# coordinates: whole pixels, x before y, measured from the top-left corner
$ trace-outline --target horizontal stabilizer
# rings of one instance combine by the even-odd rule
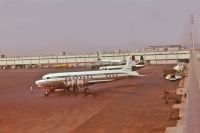
[[[137,75],[142,77],[145,76],[149,76],[147,75]]]

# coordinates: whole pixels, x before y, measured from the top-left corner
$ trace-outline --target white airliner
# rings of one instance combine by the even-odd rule
[[[97,54],[97,62],[93,65],[92,66],[93,69],[98,69],[100,67],[104,66],[119,65],[125,65],[126,62],[123,60],[111,60],[103,59],[100,53],[100,51],[98,51]]]
[[[97,63],[98,63],[102,64],[100,63],[107,64],[118,64],[119,65],[125,63],[124,61],[120,60],[107,60],[102,58],[99,50],[97,53]]]
[[[137,76],[141,76],[143,75],[139,75],[139,73],[134,70],[136,70],[135,65],[135,56],[133,55],[129,57],[128,58],[126,64],[122,69],[116,70],[95,71],[91,71],[73,72],[53,73],[42,76],[42,79],[35,82],[37,86],[44,89],[44,95],[47,96],[52,92],[56,91],[58,89],[62,89],[67,92],[71,90],[69,89],[72,88],[75,93],[77,93],[79,87],[83,87],[84,88],[86,93],[90,92],[88,85],[105,82],[109,82],[114,80],[121,79],[126,77]]]
[[[178,71],[183,71],[184,67],[184,65],[182,64],[178,64],[172,68],[175,70]]]
[[[182,79],[183,75],[183,71],[185,66],[183,66],[185,65],[181,63],[179,64],[178,64],[172,68],[174,69],[171,70],[171,72],[171,73],[166,75],[165,79],[167,79],[171,81],[174,81]],[[176,70],[174,71],[172,71],[172,70]]]
[[[107,66],[99,67],[99,70],[114,70],[121,69],[126,66],[124,65],[117,65],[115,66]],[[143,56],[141,56],[139,61],[137,62],[135,66],[136,66],[137,69],[144,67],[145,63],[144,62]]]

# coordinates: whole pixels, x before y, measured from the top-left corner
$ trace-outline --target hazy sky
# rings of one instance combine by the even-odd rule
[[[200,0],[0,0],[0,54],[5,54],[9,56],[26,55],[42,55],[57,54],[63,51],[72,53],[75,52],[87,52],[99,50],[124,49],[130,49],[139,48],[154,44],[168,44],[181,43],[189,38],[188,35],[190,27],[189,25],[190,14],[195,14],[197,26],[195,27],[199,27],[200,21]]]

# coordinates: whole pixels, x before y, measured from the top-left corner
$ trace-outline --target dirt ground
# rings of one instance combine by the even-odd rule
[[[170,119],[170,114],[172,111],[172,103],[166,104],[161,99],[163,89],[172,90],[177,89],[179,82],[172,82],[165,80],[162,76],[163,69],[172,67],[172,65],[150,65],[139,70],[140,74],[149,75],[144,77],[135,77],[107,83],[103,83],[90,86],[92,93],[91,95],[85,95],[82,91],[77,95],[58,92],[48,97],[43,97],[43,91],[35,86],[34,82],[42,77],[46,73],[50,72],[65,71],[65,70],[38,69],[20,70],[0,70],[0,133],[66,133],[70,132],[77,133],[150,133],[164,133],[166,127],[172,126],[176,126],[176,120]],[[30,87],[33,86],[33,93],[30,92]]]

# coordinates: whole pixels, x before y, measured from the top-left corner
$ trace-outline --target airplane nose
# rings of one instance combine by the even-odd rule
[[[41,80],[37,80],[35,83],[38,87],[41,86],[42,82]]]
[[[38,85],[39,84],[39,80],[35,81],[35,84]]]

